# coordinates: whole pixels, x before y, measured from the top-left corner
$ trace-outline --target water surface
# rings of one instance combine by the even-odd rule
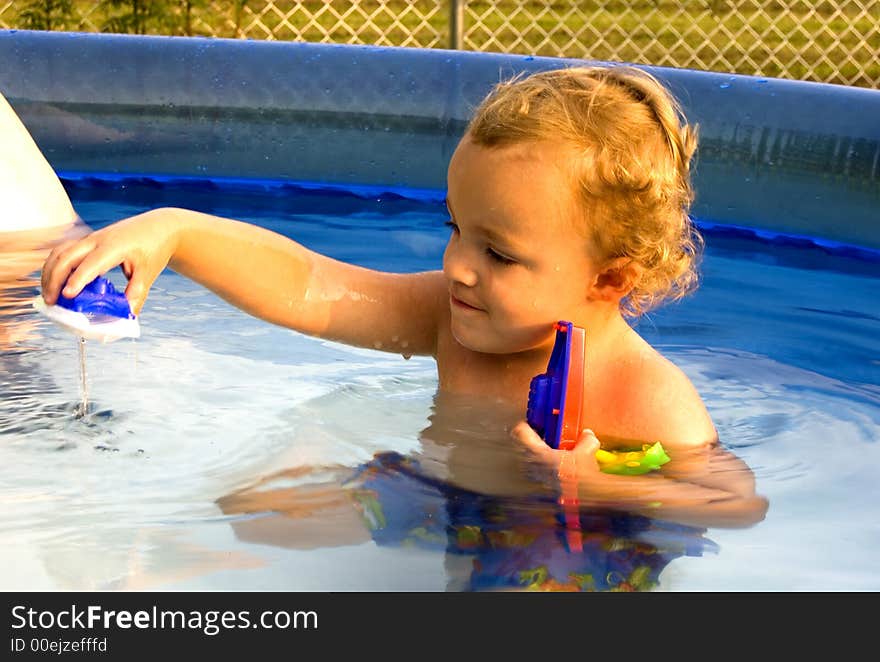
[[[351,348],[301,335],[251,318],[195,284],[169,271],[158,279],[142,313],[140,340],[87,345],[90,407],[84,418],[74,416],[80,397],[77,340],[33,313],[27,302],[38,293],[36,271],[47,246],[4,247],[0,308],[0,460],[5,469],[0,491],[0,587],[6,590],[106,589],[479,590],[498,588],[505,578],[531,572],[522,585],[550,587],[539,568],[575,568],[598,588],[627,585],[656,590],[877,590],[880,586],[875,568],[880,417],[880,262],[866,252],[767,238],[707,225],[702,287],[694,296],[640,319],[637,330],[688,374],[706,401],[724,447],[745,461],[770,505],[765,521],[746,528],[697,530],[620,514],[592,513],[583,522],[595,543],[574,563],[543,499],[488,499],[458,492],[467,475],[484,476],[487,492],[505,492],[504,467],[512,466],[511,451],[477,406],[437,400],[434,361]],[[339,259],[396,272],[438,268],[447,233],[441,198],[410,200],[393,195],[353,195],[292,188],[68,179],[66,183],[78,213],[94,228],[159,205],[187,206],[263,225]],[[328,486],[347,479],[379,453],[385,514],[424,518],[381,536],[346,518]],[[235,511],[242,494],[271,501],[281,514]],[[376,485],[361,475],[356,486],[369,490]],[[121,287],[124,279],[116,269],[109,276]],[[306,509],[315,517],[292,517]]]

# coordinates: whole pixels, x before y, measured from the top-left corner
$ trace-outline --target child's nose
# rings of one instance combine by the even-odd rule
[[[477,275],[476,271],[473,267],[473,262],[467,256],[467,251],[461,247],[455,246],[450,242],[445,249],[443,261],[443,272],[447,279],[452,282],[456,282],[469,287],[476,285],[477,281]]]

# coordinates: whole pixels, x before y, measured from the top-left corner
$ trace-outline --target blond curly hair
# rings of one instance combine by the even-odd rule
[[[621,65],[573,67],[539,72],[526,77],[518,76],[497,85],[478,107],[466,131],[472,141],[485,147],[504,146],[538,140],[551,140],[572,149],[560,150],[561,158],[572,158],[572,180],[584,205],[584,231],[600,261],[626,257],[642,267],[631,291],[621,303],[622,313],[635,318],[669,300],[678,300],[697,287],[697,266],[704,242],[688,214],[694,195],[690,179],[690,164],[697,145],[697,126],[689,126],[676,99],[652,74],[634,67]]]

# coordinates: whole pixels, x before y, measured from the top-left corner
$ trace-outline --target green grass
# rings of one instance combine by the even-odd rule
[[[522,2],[468,2],[465,17],[464,48],[469,49],[619,61],[826,82],[880,88],[880,62],[875,45],[880,43],[880,17],[880,0],[862,0],[869,11],[862,11],[850,0],[806,0],[766,1],[760,10],[751,5],[733,10],[734,0],[596,0],[580,2]],[[250,0],[236,25],[233,0],[196,1],[191,3],[190,33],[204,36],[266,38],[320,42],[379,44],[446,48],[449,44],[447,3],[432,1],[310,1],[297,3],[290,0]],[[53,29],[99,31],[127,9],[92,0],[73,0],[70,16],[56,16]],[[181,0],[165,0],[168,7],[163,20],[148,19],[140,30],[149,34],[186,34]],[[22,23],[21,12],[29,3],[25,0],[0,2],[0,27],[46,27]],[[279,11],[265,11],[270,3]]]

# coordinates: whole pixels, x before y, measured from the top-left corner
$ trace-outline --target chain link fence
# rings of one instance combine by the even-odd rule
[[[199,0],[0,0],[0,28],[14,28],[177,35],[460,49],[619,61],[880,88],[880,0],[595,0],[572,2],[497,0],[373,1]]]

